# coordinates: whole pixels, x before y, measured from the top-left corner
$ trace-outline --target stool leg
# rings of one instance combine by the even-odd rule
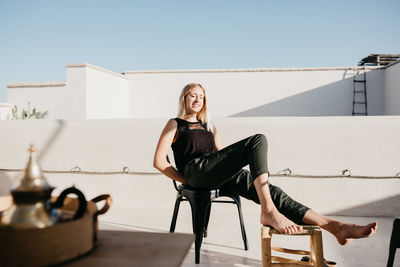
[[[322,237],[322,233],[320,229],[315,229],[313,233],[311,234],[310,239],[310,257],[315,267],[323,267],[324,265],[323,252]]]
[[[174,209],[173,216],[171,222],[170,229],[170,233],[173,233],[175,230],[176,223],[179,209],[180,203],[183,197],[182,195],[179,195],[176,200]]]
[[[271,253],[271,239],[272,235],[270,235],[270,228],[265,226],[262,226],[261,231],[261,243],[262,261],[263,267],[270,267],[272,266]]]

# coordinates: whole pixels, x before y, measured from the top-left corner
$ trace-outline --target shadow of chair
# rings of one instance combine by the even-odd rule
[[[195,189],[185,185],[179,185],[179,187],[175,181],[173,181],[175,189],[177,190],[177,196],[170,228],[171,233],[175,231],[176,224],[180,203],[187,200],[190,204],[192,215],[192,219],[193,231],[195,235],[195,262],[197,265],[200,261],[200,250],[203,238],[203,236],[207,238],[207,229],[209,221],[212,203],[228,203],[235,204],[238,210],[241,229],[245,250],[248,250],[248,244],[241,209],[240,195],[228,193],[218,189],[214,190],[205,190]],[[233,200],[216,200],[220,197],[227,197]]]
[[[393,223],[393,227],[390,241],[389,254],[387,265],[387,267],[392,267],[394,262],[395,255],[397,248],[400,248],[400,218],[396,218]]]

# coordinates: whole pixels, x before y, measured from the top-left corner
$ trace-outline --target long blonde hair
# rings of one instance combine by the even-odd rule
[[[196,118],[206,124],[208,130],[211,130],[212,126],[211,127],[211,122],[207,109],[206,93],[205,90],[202,85],[201,85],[197,83],[190,83],[185,86],[181,92],[179,99],[179,104],[177,117],[183,119],[186,114],[186,106],[185,99],[186,95],[190,92],[190,90],[196,87],[200,87],[203,91],[204,95],[203,102],[203,106],[201,110],[196,114]]]

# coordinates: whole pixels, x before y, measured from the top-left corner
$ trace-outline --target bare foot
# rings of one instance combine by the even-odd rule
[[[334,234],[337,239],[338,243],[342,245],[346,245],[350,243],[355,239],[368,237],[374,234],[376,231],[378,227],[378,222],[374,222],[367,225],[362,226],[353,224],[341,223],[340,224],[338,230]]]
[[[260,220],[262,225],[266,225],[272,227],[278,231],[282,233],[291,234],[296,233],[302,229],[302,227],[296,224],[290,220],[286,218],[286,217],[276,210],[274,210],[270,212],[261,212]]]

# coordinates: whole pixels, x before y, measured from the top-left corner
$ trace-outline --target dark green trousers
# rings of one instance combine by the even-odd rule
[[[268,146],[266,137],[261,134],[256,134],[233,144],[221,150],[211,154],[207,154],[189,161],[184,170],[184,175],[188,185],[194,188],[205,189],[219,189],[223,192],[229,192],[238,194],[259,204],[260,202],[254,184],[254,179],[260,175],[268,172],[267,157]],[[269,184],[270,193],[273,201],[278,210],[288,218],[298,224],[304,224],[303,219],[305,214],[309,208],[297,202],[291,198],[282,190],[278,187]],[[250,172],[242,168],[249,165]]]

